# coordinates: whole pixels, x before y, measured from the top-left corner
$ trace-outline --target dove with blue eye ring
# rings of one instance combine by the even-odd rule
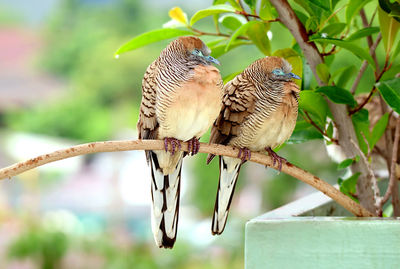
[[[272,72],[274,75],[288,78],[301,79],[299,76],[291,72],[290,73],[286,73],[281,69],[277,68],[279,69],[274,69]]]

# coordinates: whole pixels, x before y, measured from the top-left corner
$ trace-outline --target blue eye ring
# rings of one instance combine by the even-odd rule
[[[192,52],[192,54],[200,56],[203,56],[203,54],[199,49],[195,48]]]
[[[271,72],[274,74],[280,76],[285,75],[285,74],[282,69],[276,68],[278,69],[275,69]]]

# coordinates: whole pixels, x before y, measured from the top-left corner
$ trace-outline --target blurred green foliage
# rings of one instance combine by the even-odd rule
[[[32,261],[37,267],[43,269],[76,268],[105,268],[119,269],[142,268],[175,268],[179,269],[192,268],[200,268],[204,269],[213,268],[242,268],[243,260],[243,248],[237,248],[226,251],[219,247],[213,247],[209,249],[200,249],[186,242],[180,242],[170,251],[159,251],[152,242],[145,242],[134,240],[132,236],[127,236],[126,231],[104,227],[94,233],[89,232],[81,235],[68,232],[59,227],[55,227],[48,223],[30,219],[22,218],[26,222],[19,224],[25,228],[9,245],[6,260],[2,260],[2,266],[16,260]],[[83,225],[78,219],[78,225]],[[220,252],[215,255],[215,251]]]
[[[333,136],[333,124],[329,120],[331,114],[323,95],[335,102],[355,106],[354,99],[348,90],[363,59],[370,61],[365,38],[368,34],[376,37],[379,25],[376,18],[371,29],[364,29],[357,14],[363,5],[369,15],[377,8],[377,3],[366,1],[289,1],[321,52],[326,53],[325,64],[318,66],[318,73],[323,80],[333,85],[329,88],[318,88],[316,81],[300,49],[287,29],[281,23],[266,21],[276,19],[277,13],[268,0],[246,0],[244,11],[236,1],[215,0],[212,7],[195,13],[190,21],[182,10],[174,8],[170,15],[172,21],[182,29],[160,28],[168,19],[167,12],[149,6],[138,0],[118,0],[109,5],[95,5],[77,0],[64,0],[52,15],[43,33],[46,45],[38,63],[40,67],[66,81],[69,87],[63,98],[29,108],[8,111],[4,117],[7,127],[17,130],[64,137],[84,142],[111,139],[123,128],[136,126],[141,95],[141,79],[146,68],[156,57],[172,35],[194,32],[193,28],[214,32],[214,28],[228,36],[218,37],[203,35],[202,39],[207,43],[222,63],[221,73],[227,81],[257,58],[271,54],[287,58],[302,77],[299,120],[290,143],[303,143],[295,146],[289,145],[282,148],[282,155],[303,168],[332,182],[343,173],[336,170],[336,165],[326,158],[322,160],[323,140],[329,144]],[[231,249],[219,259],[209,259],[210,252],[199,252],[192,246],[178,243],[173,252],[155,253],[148,245],[135,241],[122,248],[106,230],[95,242],[81,238],[77,241],[60,232],[48,231],[40,227],[32,227],[12,244],[9,254],[14,258],[33,257],[50,268],[54,268],[66,252],[76,248],[89,254],[99,255],[105,259],[105,268],[242,268],[242,248]],[[205,169],[205,154],[194,157],[193,182],[189,200],[205,216],[209,217],[213,209],[218,180],[218,163],[217,158]],[[260,184],[263,191],[262,206],[264,210],[279,206],[291,199],[298,185],[297,181],[284,174],[278,175],[269,168]],[[397,87],[398,80],[391,80],[400,69],[400,65],[394,62],[392,68],[381,77],[385,80],[390,80],[378,86],[386,101],[396,110],[400,100]],[[380,60],[393,46],[392,61],[396,57],[400,47],[388,33],[384,38],[385,46],[378,46],[377,55]],[[370,63],[356,93],[368,92],[374,84],[373,73],[374,66]],[[355,127],[366,132],[370,124],[366,117],[353,117]],[[116,60],[113,55],[117,48],[127,40],[131,41],[120,48],[118,54],[137,48],[136,52],[123,54]],[[246,183],[246,164],[238,182],[237,193]],[[390,23],[392,31],[398,29],[390,16],[380,11],[379,16]],[[259,14],[256,20],[234,13],[238,10]],[[372,142],[376,142],[386,126],[387,121],[379,127]],[[138,34],[159,28],[156,34],[144,36]],[[311,123],[311,119],[325,133],[321,134]],[[354,180],[351,185],[349,193],[353,194]],[[366,151],[368,147],[363,146],[360,138],[360,147]],[[202,142],[208,141],[207,135],[202,138]],[[328,54],[334,48],[336,53]]]
[[[57,269],[61,260],[67,251],[69,242],[67,237],[63,232],[54,230],[46,230],[44,227],[34,224],[27,227],[27,229],[8,247],[8,254],[11,259],[24,259],[29,258],[34,260],[43,269]]]
[[[112,53],[117,45],[126,40],[131,34],[153,26],[145,21],[146,16],[144,10],[139,1],[133,0],[121,0],[112,5],[101,5],[85,4],[77,0],[64,0],[59,7],[51,17],[43,33],[45,40],[45,47],[37,65],[68,83],[70,87],[64,98],[45,104],[41,103],[29,109],[8,111],[5,116],[5,122],[12,129],[58,136],[75,139],[81,141],[109,140],[119,128],[127,126],[135,126],[137,117],[137,111],[140,98],[141,78],[147,64],[151,61],[149,54],[133,55],[117,61]],[[159,17],[154,11],[156,23]]]

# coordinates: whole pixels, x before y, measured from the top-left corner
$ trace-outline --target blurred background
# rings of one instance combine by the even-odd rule
[[[243,268],[244,228],[246,221],[261,214],[313,191],[310,187],[288,176],[252,163],[247,163],[242,169],[225,233],[218,237],[213,237],[210,232],[211,220],[218,180],[218,164],[205,165],[205,154],[186,158],[182,179],[181,207],[177,242],[173,250],[158,249],[153,242],[150,223],[150,171],[146,164],[143,152],[118,152],[84,156],[53,163],[0,182],[0,268],[224,268]],[[142,1],[136,0],[0,0],[0,168],[41,154],[76,144],[93,141],[137,138],[136,125],[141,97],[141,80],[146,68],[169,42],[161,42],[127,53],[116,59],[112,56],[118,47],[136,35],[160,27],[169,20],[168,9],[179,5],[190,17],[197,10],[210,6],[213,1],[155,0]],[[290,161],[332,183],[341,175],[327,156],[322,140],[315,140],[304,143],[285,145],[279,153]],[[221,72],[224,77],[263,56],[254,46],[242,46],[221,57]],[[279,31],[279,38],[271,38],[273,50],[292,40],[290,34],[278,24],[272,24],[271,33]],[[198,24],[203,31],[212,30],[211,19]]]

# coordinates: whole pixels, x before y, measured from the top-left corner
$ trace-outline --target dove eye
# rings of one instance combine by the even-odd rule
[[[274,74],[280,76],[285,75],[285,73],[281,70],[283,69],[275,69],[271,72]]]
[[[202,52],[198,49],[194,49],[192,52],[192,54],[200,56],[203,56]]]

